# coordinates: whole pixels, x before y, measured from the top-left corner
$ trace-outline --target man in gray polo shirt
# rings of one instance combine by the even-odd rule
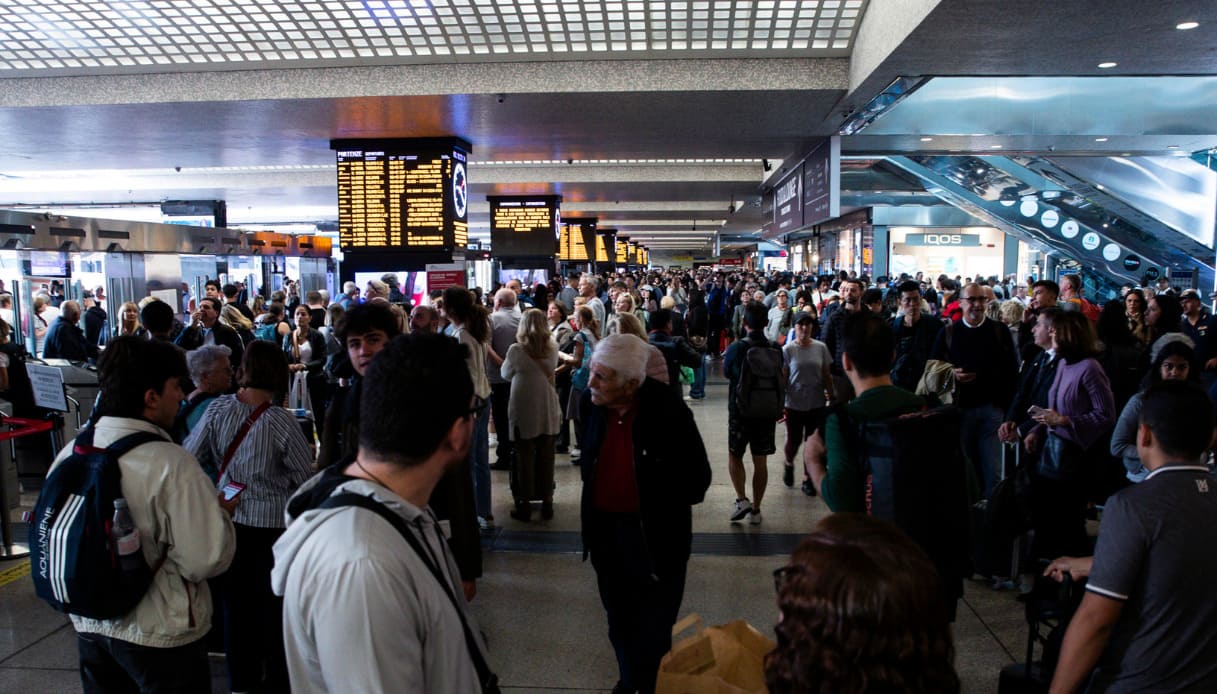
[[[1092,558],[1059,558],[1045,572],[1060,579],[1066,571],[1076,578],[1089,575],[1085,595],[1066,632],[1050,692],[1075,692],[1089,680],[1089,691],[1116,692],[1217,692],[1217,602],[1211,597],[1217,576],[1217,483],[1200,459],[1213,440],[1214,408],[1203,390],[1186,382],[1163,382],[1146,390],[1137,437],[1138,454],[1150,473],[1142,483],[1125,489],[1107,501],[1096,551]]]

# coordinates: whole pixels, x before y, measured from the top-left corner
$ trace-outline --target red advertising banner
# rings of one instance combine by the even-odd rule
[[[426,268],[428,292],[445,289],[454,286],[466,287],[466,273],[463,263],[458,264],[451,264],[427,265]]]

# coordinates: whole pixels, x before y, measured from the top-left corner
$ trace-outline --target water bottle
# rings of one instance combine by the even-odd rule
[[[113,501],[115,510],[112,521],[111,534],[111,540],[118,556],[120,568],[124,571],[133,571],[138,569],[143,560],[140,554],[141,546],[139,531],[134,522],[124,498],[118,498]]]

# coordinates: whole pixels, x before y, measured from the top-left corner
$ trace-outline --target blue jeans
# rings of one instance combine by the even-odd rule
[[[705,394],[706,372],[706,356],[702,354],[699,366],[694,369],[694,379],[689,392],[689,396],[694,399],[699,399],[704,398]]]
[[[477,515],[483,518],[492,517],[491,486],[491,477],[489,463],[489,443],[488,428],[491,409],[487,406],[479,413],[475,422],[469,453],[470,466],[472,473]],[[507,431],[498,432],[501,437],[507,438]]]
[[[961,437],[961,445],[965,454],[976,469],[979,476],[983,483],[983,497],[987,499],[1001,475],[1001,445],[997,431],[1004,418],[1002,410],[993,404],[973,407],[962,408]]]

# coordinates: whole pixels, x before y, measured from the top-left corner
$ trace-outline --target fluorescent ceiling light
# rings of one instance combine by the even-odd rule
[[[1116,67],[1119,64],[1116,62],[1109,61],[1103,62],[1098,64],[1097,67],[1101,69],[1108,69]]]
[[[922,142],[929,142],[933,140],[933,138],[931,137],[921,137],[920,140]]]
[[[1094,139],[1095,142],[1107,142],[1109,138],[1105,137],[1099,137]]]
[[[1187,22],[1182,22],[1176,25],[1176,30],[1190,30],[1198,27],[1200,23],[1193,21],[1185,21]]]

